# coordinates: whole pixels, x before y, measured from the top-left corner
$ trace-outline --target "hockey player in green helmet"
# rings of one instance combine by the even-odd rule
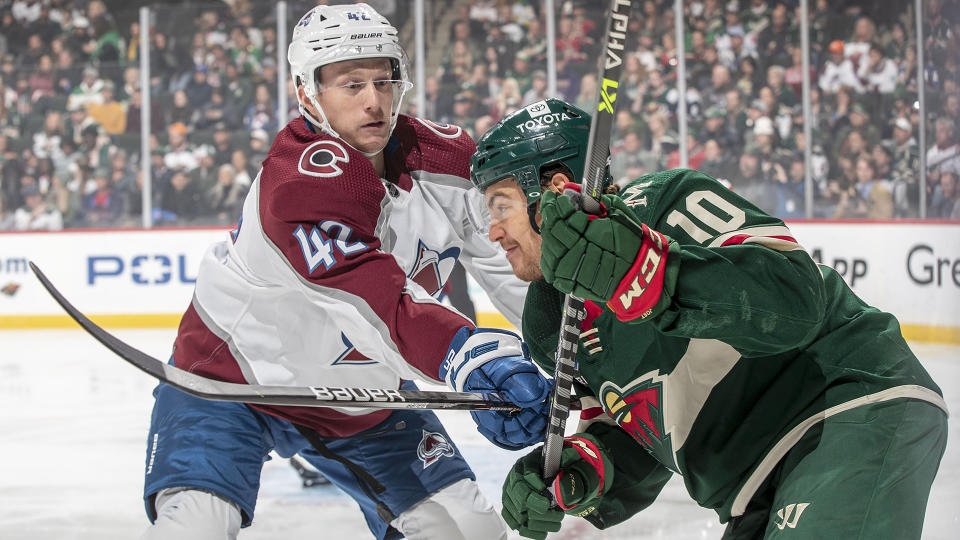
[[[682,475],[688,494],[701,506],[715,510],[726,527],[724,539],[787,538],[920,538],[928,494],[945,448],[947,415],[942,393],[904,341],[896,317],[863,303],[833,269],[816,264],[783,224],[706,174],[684,168],[646,175],[600,197],[601,209],[592,215],[579,210],[578,196],[590,123],[585,111],[553,98],[527,106],[502,120],[478,141],[470,177],[483,192],[491,218],[489,237],[504,248],[516,276],[531,282],[523,315],[523,335],[537,364],[552,373],[564,292],[587,300],[577,356],[579,374],[574,385],[585,401],[577,433],[565,439],[559,476],[541,480],[541,448],[516,461],[503,487],[503,516],[509,525],[531,539],[559,530],[564,514],[576,515],[603,529],[622,522],[651,504],[672,474]]]

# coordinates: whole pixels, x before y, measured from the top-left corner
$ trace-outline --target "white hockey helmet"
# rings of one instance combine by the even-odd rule
[[[368,58],[389,58],[392,69],[392,78],[404,82],[394,94],[391,116],[391,133],[395,126],[403,96],[413,86],[409,79],[408,58],[399,43],[397,29],[386,19],[365,3],[333,6],[322,5],[314,7],[301,18],[294,29],[288,51],[288,60],[295,87],[303,84],[305,96],[320,114],[320,118],[314,118],[306,109],[302,101],[298,103],[300,112],[324,131],[336,137],[340,136],[331,126],[322,108],[316,100],[319,82],[316,77],[321,66],[337,62]]]

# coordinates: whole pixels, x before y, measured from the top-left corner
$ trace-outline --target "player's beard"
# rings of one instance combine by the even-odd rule
[[[519,256],[511,258],[510,262],[514,273],[521,281],[531,282],[543,279],[543,274],[539,265],[541,250],[541,237],[537,234],[532,234],[528,244],[518,246]]]

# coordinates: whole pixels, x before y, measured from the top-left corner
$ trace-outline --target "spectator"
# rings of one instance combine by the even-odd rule
[[[76,107],[84,107],[89,104],[94,103],[98,104],[103,102],[102,90],[104,82],[99,76],[98,70],[92,66],[88,66],[83,69],[82,73],[83,77],[80,83],[74,88],[69,97],[67,104],[68,109],[72,109]]]
[[[496,123],[492,115],[487,114],[479,117],[476,120],[473,127],[473,132],[481,135],[485,133]]]
[[[242,73],[251,74],[259,70],[263,58],[262,51],[251,43],[245,28],[237,26],[233,28],[230,33],[231,41],[233,45],[229,50],[229,55],[235,65],[239,68]]]
[[[231,164],[235,171],[235,182],[245,189],[251,185],[258,171],[250,164],[247,154],[242,150],[235,150],[231,156]]]
[[[757,46],[759,57],[763,59],[766,66],[777,65],[782,67],[791,63],[787,44],[799,41],[796,33],[792,31],[788,19],[788,12],[786,4],[779,2],[770,14],[770,23],[757,34]]]
[[[547,92],[547,76],[545,71],[541,70],[537,70],[532,73],[531,85],[530,89],[523,95],[522,102],[524,105],[543,100],[550,97]],[[477,134],[478,137],[483,134]]]
[[[803,68],[802,67],[802,48],[799,46],[791,45],[788,49],[790,57],[790,62],[783,74],[783,81],[796,97],[802,95]],[[811,61],[810,69],[811,91],[817,86],[817,73]]]
[[[163,161],[168,168],[172,170],[180,170],[189,172],[198,166],[198,162],[193,148],[189,143],[187,139],[187,127],[182,123],[177,122],[169,126],[168,131],[169,144],[167,148]]]
[[[125,209],[125,200],[123,195],[116,190],[110,178],[111,174],[109,170],[104,168],[98,168],[94,173],[95,190],[84,197],[82,212],[82,218],[85,225],[92,227],[111,227],[117,225],[119,220]]]
[[[693,169],[699,169],[705,158],[705,152],[703,146],[696,137],[696,130],[692,129],[688,129],[687,139],[688,157],[688,168]],[[681,160],[679,146],[677,148],[669,153],[667,157],[666,168],[669,169],[681,168]]]
[[[448,52],[448,55],[443,62],[441,73],[441,80],[444,85],[459,87],[462,83],[468,79],[472,71],[474,63],[473,51],[467,41],[459,40],[452,43]]]
[[[862,103],[856,102],[851,105],[849,115],[849,126],[838,131],[837,134],[838,139],[842,140],[850,131],[859,131],[864,137],[867,148],[880,143],[881,137],[879,128],[874,124],[870,122],[870,113]]]
[[[935,123],[935,144],[927,150],[926,161],[928,172],[935,181],[937,176],[944,170],[957,170],[960,166],[960,146],[954,136],[956,128],[951,118],[938,118]]]
[[[715,45],[717,49],[719,61],[733,72],[738,72],[741,70],[743,61],[749,59],[755,65],[756,55],[744,42],[745,33],[742,27],[738,25],[727,26],[726,34],[719,36]]]
[[[659,105],[667,105],[667,95],[671,88],[666,83],[662,74],[659,70],[649,72],[646,87],[642,99],[637,101],[634,106],[634,112],[639,113],[645,110],[643,107],[650,104]]]
[[[203,195],[191,182],[188,174],[182,170],[174,170],[169,183],[161,197],[162,202],[160,215],[163,221],[173,221],[173,224],[184,225],[191,223],[194,219],[202,215],[205,211]]]
[[[772,65],[768,68],[766,77],[767,86],[772,91],[774,96],[778,103],[790,107],[795,106],[798,102],[797,94],[795,94],[790,86],[785,84],[785,68],[780,65]]]
[[[210,100],[213,89],[207,81],[207,67],[204,65],[197,65],[194,70],[191,78],[184,89],[188,101],[191,107],[196,108],[203,108]]]
[[[23,188],[22,195],[25,204],[15,211],[13,219],[13,228],[20,231],[37,230],[57,231],[63,229],[63,219],[59,211],[47,204],[38,186],[34,184],[28,184]]]
[[[176,90],[173,94],[173,100],[172,105],[166,113],[165,125],[182,124],[186,126],[192,125],[194,111],[184,90]]]
[[[248,188],[236,182],[236,171],[232,165],[226,164],[218,167],[216,183],[208,189],[205,195],[205,205],[216,217],[217,222],[221,224],[231,224],[239,217],[245,196]]]
[[[648,172],[644,163],[643,143],[639,134],[635,131],[627,131],[624,135],[622,143],[616,148],[611,150],[611,171],[617,184],[623,185]]]
[[[525,35],[521,41],[518,54],[525,54],[533,65],[544,65],[546,62],[546,53],[548,44],[541,20],[538,18],[534,18],[529,21],[527,26]]]
[[[58,111],[51,110],[46,115],[44,119],[43,129],[32,136],[33,141],[32,148],[34,154],[40,158],[51,158],[62,159],[61,141],[64,135],[62,117]]]
[[[908,119],[904,117],[899,117],[894,121],[891,173],[892,188],[894,196],[895,217],[917,217],[919,198],[919,183],[917,179],[919,168],[919,153],[916,141],[912,134],[913,128]]]
[[[723,148],[717,140],[713,139],[708,139],[704,144],[704,161],[701,163],[700,170],[718,179],[728,180],[730,173],[730,163]]]
[[[115,99],[115,90],[114,83],[106,80],[102,86],[101,93],[102,98],[100,103],[93,102],[86,105],[90,118],[102,127],[105,133],[109,135],[113,135],[126,132],[126,127],[127,113],[125,105]]]
[[[746,57],[740,63],[739,73],[736,82],[737,88],[746,96],[754,96],[762,83],[758,80],[757,63],[755,59],[751,57]]]
[[[879,219],[889,219],[893,217],[893,196],[885,186],[883,181],[876,176],[876,166],[872,158],[866,155],[862,155],[855,160],[856,183],[841,194],[840,200],[834,218]]]
[[[268,133],[260,128],[251,132],[248,156],[253,168],[259,169],[263,160],[267,158],[270,143]]]
[[[738,127],[745,117],[742,112],[731,114],[727,113],[723,107],[712,107],[706,111],[703,129],[699,131],[699,140],[703,143],[713,138],[722,147],[734,153],[738,152],[743,143]]]
[[[726,94],[734,87],[729,68],[721,64],[714,64],[711,71],[710,86],[704,89],[702,93],[702,104],[706,110],[713,108],[719,108],[721,114],[726,107]]]
[[[124,69],[121,84],[116,94],[117,100],[123,102],[128,102],[136,91],[140,91],[140,71],[138,67],[130,66]]]
[[[935,189],[932,197],[928,214],[928,218],[955,219],[960,218],[960,197],[958,197],[957,181],[960,170],[951,169],[941,172],[939,182]]]
[[[755,35],[761,32],[770,25],[771,17],[772,14],[766,0],[749,0],[748,6],[745,10],[741,10],[744,25],[747,32]]]
[[[861,16],[855,22],[853,35],[844,45],[844,55],[848,58],[852,60],[855,65],[866,62],[871,46],[875,39],[876,33],[876,27],[873,21],[867,16]]]
[[[261,84],[256,86],[254,103],[248,107],[244,115],[243,120],[244,127],[249,131],[256,129],[263,129],[268,131],[272,131],[276,129],[276,112],[269,88],[266,84]]]
[[[232,103],[225,100],[223,90],[216,88],[211,90],[209,101],[203,106],[196,110],[193,117],[193,125],[199,130],[207,130],[221,122],[229,125],[236,122],[237,113]]]
[[[819,86],[822,91],[829,94],[834,94],[842,88],[847,87],[852,89],[859,93],[864,90],[857,75],[852,61],[844,56],[844,42],[835,39],[828,47],[829,57],[825,62],[819,78]]]
[[[230,162],[234,149],[231,142],[231,132],[225,122],[218,122],[214,127],[213,135],[214,163],[218,167],[223,164]]]
[[[777,206],[775,216],[784,219],[801,218],[805,217],[805,169],[802,157],[796,157],[789,161],[787,170],[779,163],[774,163],[774,173],[773,177],[776,182],[777,194]]]
[[[19,54],[22,65],[35,66],[39,63],[41,57],[48,54],[47,46],[39,34],[31,32],[28,37],[27,42],[27,48]]]
[[[198,166],[189,173],[192,183],[200,192],[205,193],[217,183],[218,166],[215,165],[213,147],[209,145],[202,145],[197,148],[195,152],[198,162]]]
[[[592,110],[596,102],[597,90],[597,77],[595,73],[587,73],[582,76],[580,86],[579,92],[573,104],[584,110]]]
[[[142,94],[140,90],[136,88],[126,105],[126,133],[140,133],[141,126],[142,104]],[[151,103],[150,126],[151,131],[155,132],[162,129],[163,123],[163,116],[159,107],[156,102]]]
[[[39,58],[37,69],[30,73],[28,80],[28,85],[31,91],[30,98],[31,102],[36,102],[41,98],[54,96],[56,89],[56,75],[50,54],[44,54]]]
[[[762,171],[759,150],[753,146],[748,146],[740,157],[739,162],[739,174],[735,177],[730,179],[732,189],[752,201],[760,208],[765,211],[771,212],[776,209],[778,198],[777,189],[772,180],[767,178]]]
[[[494,117],[498,119],[518,109],[522,104],[522,95],[519,88],[519,85],[515,79],[509,77],[503,80],[500,90],[493,100],[493,106],[491,111]]]
[[[883,94],[891,94],[896,87],[899,70],[895,62],[884,56],[883,47],[878,42],[874,42],[870,47],[867,57],[861,61],[857,74],[865,91]]]

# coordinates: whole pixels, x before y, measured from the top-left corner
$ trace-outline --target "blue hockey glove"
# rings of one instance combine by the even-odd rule
[[[516,450],[543,441],[549,407],[548,400],[553,383],[542,375],[535,364],[530,359],[527,347],[516,334],[504,330],[484,328],[471,329],[464,326],[453,338],[446,359],[440,369],[440,375],[453,390],[469,392],[496,392],[524,409],[518,413],[502,411],[472,411],[471,415],[478,426],[478,431],[497,446],[511,450]]]

